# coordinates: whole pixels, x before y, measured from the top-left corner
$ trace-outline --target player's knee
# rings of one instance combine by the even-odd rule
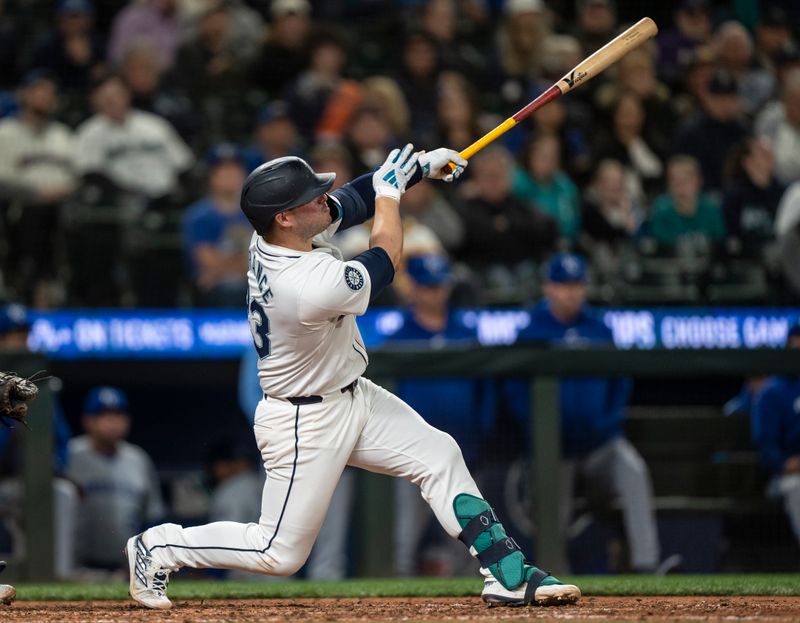
[[[452,436],[444,432],[440,432],[440,436],[436,441],[437,455],[443,459],[444,464],[452,465],[453,463],[463,461],[463,456],[460,447]]]
[[[288,554],[290,555],[283,556],[278,560],[272,560],[270,567],[270,574],[277,576],[291,576],[298,572],[302,567],[306,560],[307,556],[303,557],[293,554]]]

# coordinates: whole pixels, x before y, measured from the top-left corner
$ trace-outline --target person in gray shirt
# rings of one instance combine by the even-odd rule
[[[143,449],[125,441],[130,428],[130,419],[127,396],[120,390],[112,387],[99,387],[89,391],[83,409],[82,424],[86,434],[69,441],[67,474],[81,488],[82,496],[76,548],[79,564],[85,567],[112,570],[123,567],[125,563],[123,552],[128,535],[162,518],[164,511],[159,482],[153,462]]]

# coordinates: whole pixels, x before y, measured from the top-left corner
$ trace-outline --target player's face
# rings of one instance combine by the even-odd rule
[[[130,426],[130,418],[125,413],[111,412],[107,412],[96,415],[85,416],[83,420],[84,427],[88,435],[96,442],[104,446],[114,446],[126,438],[128,434]]]
[[[326,229],[332,222],[332,216],[327,201],[327,192],[309,202],[291,210],[288,213],[292,220],[293,228],[300,237],[307,240],[312,238]]]
[[[543,290],[546,297],[550,304],[551,309],[555,316],[560,319],[573,319],[577,317],[586,301],[587,291],[586,283],[577,282],[575,283],[548,283],[544,285]]]
[[[790,349],[796,349],[800,350],[800,335],[796,335],[791,337],[788,341],[787,346]]]

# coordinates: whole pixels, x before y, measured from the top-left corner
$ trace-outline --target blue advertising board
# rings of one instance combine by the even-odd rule
[[[33,324],[30,339],[30,348],[56,359],[178,359],[237,358],[252,342],[246,313],[236,310],[71,310],[32,313]],[[623,349],[779,348],[784,345],[788,328],[800,318],[800,308],[758,308],[678,309],[655,308],[651,309],[597,309],[611,329],[616,346]],[[457,321],[474,334],[477,342],[487,346],[517,343],[520,332],[530,325],[531,315],[526,309],[469,309],[458,311]],[[402,328],[404,321],[403,312],[393,309],[371,310],[357,320],[367,347],[379,346]]]

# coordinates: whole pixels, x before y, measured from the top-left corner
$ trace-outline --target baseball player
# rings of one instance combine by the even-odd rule
[[[446,532],[462,541],[479,560],[485,580],[482,597],[488,603],[545,605],[576,602],[581,591],[528,564],[516,543],[508,536],[466,468],[460,449],[450,436],[428,425],[410,406],[362,376],[369,360],[355,320],[392,280],[400,260],[403,240],[398,203],[405,189],[423,177],[453,181],[467,164],[456,152],[444,148],[415,154],[411,145],[393,151],[375,173],[362,176],[328,194],[336,175],[330,173],[316,174],[304,160],[294,157],[277,158],[260,166],[245,181],[240,204],[256,230],[250,246],[248,315],[259,362],[259,375],[264,395],[255,412],[254,431],[267,473],[259,523],[219,522],[187,529],[175,524],[161,524],[129,539],[126,548],[130,571],[130,595],[146,607],[164,609],[172,607],[166,593],[170,573],[183,567],[236,569],[275,575],[292,575],[304,564],[323,521],[333,491],[346,465],[405,478],[416,484]],[[346,262],[329,242],[333,233],[374,217],[369,249]],[[452,173],[447,166],[450,161],[458,165]]]

